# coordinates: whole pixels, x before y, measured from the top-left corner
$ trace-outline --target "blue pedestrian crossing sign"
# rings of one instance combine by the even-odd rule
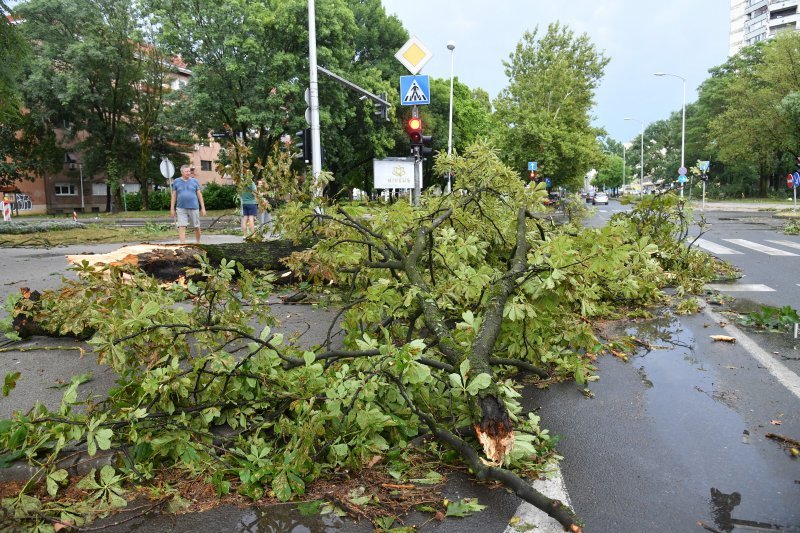
[[[426,105],[430,104],[430,83],[428,75],[418,75],[414,76],[400,76],[400,93],[401,105]]]

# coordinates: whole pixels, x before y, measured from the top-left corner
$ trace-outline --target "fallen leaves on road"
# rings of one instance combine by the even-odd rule
[[[779,420],[774,419],[769,422],[773,425],[780,425],[783,423]]]
[[[710,338],[715,341],[722,342],[735,343],[737,338],[724,335],[711,335]]]

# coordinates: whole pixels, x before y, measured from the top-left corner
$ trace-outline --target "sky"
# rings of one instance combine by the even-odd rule
[[[708,69],[726,62],[728,51],[730,0],[508,0],[382,0],[387,14],[396,14],[410,34],[419,38],[434,55],[420,73],[449,80],[451,59],[446,44],[451,40],[455,42],[453,61],[455,77],[472,88],[481,87],[494,99],[509,83],[503,65],[526,31],[531,31],[538,25],[542,36],[550,22],[560,21],[578,34],[587,33],[593,44],[611,59],[596,93],[593,124],[606,129],[610,136],[621,142],[628,142],[640,133],[639,122],[624,121],[625,117],[636,118],[646,124],[669,117],[670,112],[682,110],[683,86],[679,78],[653,76],[654,72],[667,72],[686,78],[686,100],[688,104],[697,98],[696,88],[708,77]]]

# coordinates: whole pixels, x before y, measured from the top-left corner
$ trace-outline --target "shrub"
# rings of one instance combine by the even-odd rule
[[[202,192],[203,194],[205,206],[207,210],[217,210],[235,208],[238,204],[238,194],[235,187],[231,185],[222,185],[212,182],[205,186]]]

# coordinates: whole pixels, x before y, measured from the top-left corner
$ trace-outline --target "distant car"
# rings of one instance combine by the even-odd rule
[[[599,192],[594,195],[593,202],[592,200],[593,205],[603,204],[604,205],[608,205],[609,201],[609,199],[608,195],[604,192]]]
[[[594,198],[596,193],[594,192],[588,192],[585,197],[586,204],[587,203],[593,203]]]

